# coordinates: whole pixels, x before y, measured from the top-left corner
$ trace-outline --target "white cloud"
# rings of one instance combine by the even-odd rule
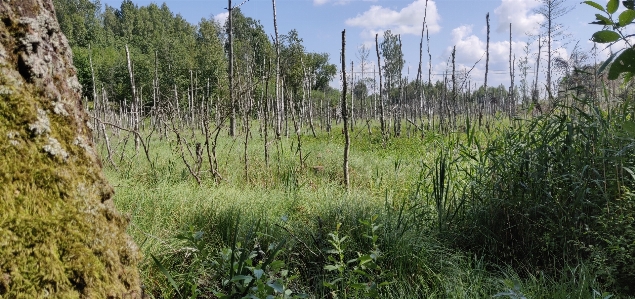
[[[512,29],[513,33],[523,35],[526,33],[533,34],[537,34],[539,29],[539,24],[544,20],[543,16],[532,12],[534,8],[541,4],[536,0],[502,0],[501,5],[494,10],[494,14],[497,16],[498,20],[497,32],[509,32],[509,24],[512,23]]]
[[[224,13],[220,13],[216,15],[215,14],[213,18],[222,25],[224,25],[225,24],[227,19],[229,15],[229,12],[222,12]]]
[[[352,1],[353,0],[334,0],[336,1],[330,0],[313,0],[313,4],[316,6],[319,6],[325,4],[329,2],[334,2],[334,4],[342,5]],[[379,0],[363,0],[361,1],[370,2],[376,2]]]
[[[473,82],[483,82],[485,71],[485,65],[486,61],[485,54],[487,45],[485,41],[472,33],[472,25],[463,25],[452,30],[452,43],[456,46],[455,67],[458,73],[472,69],[470,76]],[[500,82],[509,82],[509,41],[490,41],[489,50],[489,68],[488,81],[491,84],[497,84]],[[517,65],[522,58],[525,57],[524,48],[527,42],[521,41],[512,41],[512,55],[515,55],[516,80],[520,80]],[[451,60],[449,60],[453,47],[449,45],[444,52],[442,58],[447,61],[437,64],[434,68],[436,73],[451,72]],[[533,51],[538,49],[530,49],[529,58],[530,65],[533,65],[534,55]],[[559,54],[566,55],[566,51]]]
[[[346,25],[356,27],[364,28],[363,34],[369,37],[388,29],[397,34],[410,34],[417,35],[421,34],[421,28],[426,8],[426,0],[415,0],[407,6],[398,11],[383,7],[378,5],[374,5],[367,11],[345,21]],[[434,33],[439,32],[441,28],[439,22],[441,18],[439,14],[434,0],[429,0],[428,4],[426,20],[430,33]]]

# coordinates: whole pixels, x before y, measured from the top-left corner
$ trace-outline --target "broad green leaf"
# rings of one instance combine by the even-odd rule
[[[609,70],[608,77],[610,80],[614,80],[618,78],[620,74],[625,73],[635,73],[635,49],[630,48],[623,51],[613,62]]]
[[[628,9],[632,9],[631,10],[635,9],[635,0],[625,0],[627,1],[622,1],[623,5]]]
[[[583,3],[591,6],[601,11],[606,12],[606,10],[599,4],[593,1],[585,1],[581,3]]]
[[[330,271],[334,271],[339,269],[339,267],[335,265],[327,265],[323,268],[326,270]]]
[[[612,54],[609,57],[600,67],[597,72],[597,74],[601,74],[604,70],[613,60],[618,53],[620,53],[620,51],[619,51]]]
[[[270,267],[274,270],[278,270],[284,267],[284,261],[278,260],[274,260],[270,265]]]
[[[282,284],[278,281],[275,281],[271,283],[267,283],[268,286],[272,288],[278,293],[284,293],[284,288]]]
[[[616,12],[619,6],[619,0],[609,0],[608,4],[607,2],[606,11],[610,14],[612,14]]]
[[[630,9],[623,11],[619,16],[619,24],[622,28],[623,27],[631,23],[635,18],[635,10],[631,10]]]
[[[353,271],[354,273],[362,275],[366,277],[371,278],[371,276],[366,272],[362,270],[358,269],[357,269]]]
[[[616,41],[620,38],[619,34],[613,31],[609,30],[603,30],[597,32],[593,34],[592,39],[593,42],[602,43],[608,43]]]
[[[593,22],[590,24],[605,25],[613,25],[614,23],[612,20],[600,14],[595,14],[596,18],[599,21]]]
[[[358,259],[361,265],[362,263],[362,265],[368,262],[373,260],[370,255],[363,255],[358,258]]]
[[[260,279],[264,273],[264,270],[260,269],[255,269],[253,272],[255,277],[257,278],[255,279]]]

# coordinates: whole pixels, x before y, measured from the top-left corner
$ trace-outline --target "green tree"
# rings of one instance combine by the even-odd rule
[[[384,34],[383,40],[380,45],[381,49],[381,54],[384,59],[384,75],[386,79],[386,84],[387,90],[392,90],[398,83],[401,78],[401,73],[405,63],[404,56],[402,50],[399,36],[394,34],[388,29]]]
[[[313,78],[314,78],[314,82],[311,87],[315,90],[323,90],[329,86],[329,82],[334,78],[337,73],[337,69],[336,65],[329,63],[329,53],[307,53],[306,56],[307,63]]]

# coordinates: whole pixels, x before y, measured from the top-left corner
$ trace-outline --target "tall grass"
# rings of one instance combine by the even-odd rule
[[[606,240],[612,242],[628,241],[628,214],[627,205],[610,203],[608,199],[620,199],[631,204],[629,169],[630,144],[623,132],[616,110],[608,114],[599,110],[561,107],[550,114],[531,121],[500,122],[488,133],[472,126],[468,119],[462,131],[443,135],[430,131],[422,137],[389,139],[384,145],[379,134],[369,136],[362,130],[352,138],[350,161],[351,187],[348,192],[342,187],[341,160],[343,138],[334,134],[323,134],[303,140],[306,168],[298,163],[293,139],[283,139],[271,147],[271,167],[266,167],[257,134],[248,149],[250,172],[245,179],[240,155],[236,155],[236,139],[221,137],[218,149],[219,170],[225,179],[217,184],[211,175],[203,173],[203,181],[199,187],[182,163],[172,141],[150,139],[152,166],[134,151],[132,145],[112,140],[125,157],[117,170],[109,168],[105,173],[116,188],[115,202],[118,208],[131,216],[130,232],[146,255],[142,270],[147,292],[156,298],[170,298],[191,294],[203,298],[214,298],[214,291],[227,290],[226,263],[232,252],[255,252],[285,243],[276,255],[290,275],[283,285],[295,293],[318,299],[334,295],[367,298],[370,292],[353,293],[327,287],[324,282],[333,281],[335,272],[326,270],[333,247],[329,234],[337,231],[340,237],[346,236],[342,253],[345,262],[373,252],[381,253],[375,270],[354,279],[350,283],[389,282],[377,290],[381,298],[479,298],[486,297],[569,298],[564,293],[578,291],[578,298],[600,298],[593,295],[609,286],[614,290],[623,290],[624,281],[609,278],[627,277],[629,253],[600,246],[585,253],[591,243],[575,243],[577,234],[589,227],[591,232],[583,234],[587,239],[598,240],[598,235],[613,229],[612,236],[626,232],[627,238]],[[194,247],[180,236],[198,235],[206,255],[195,254]],[[376,242],[368,238],[368,226],[359,221],[376,216]],[[606,264],[612,257],[620,257],[621,264]],[[248,237],[257,222],[259,229]],[[621,211],[617,218],[608,211]]]

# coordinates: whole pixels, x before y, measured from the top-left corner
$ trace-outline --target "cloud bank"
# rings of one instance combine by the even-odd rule
[[[417,0],[398,11],[378,5],[371,6],[370,9],[356,16],[345,21],[346,25],[354,27],[360,27],[364,29],[362,35],[369,37],[374,37],[375,33],[379,33],[389,29],[394,33],[399,34],[407,34],[420,35],[424,18],[426,11],[426,0]],[[434,0],[429,0],[428,2],[426,22],[430,33],[435,33],[441,30],[439,23],[441,19]],[[317,1],[328,1],[326,0],[314,0]]]

